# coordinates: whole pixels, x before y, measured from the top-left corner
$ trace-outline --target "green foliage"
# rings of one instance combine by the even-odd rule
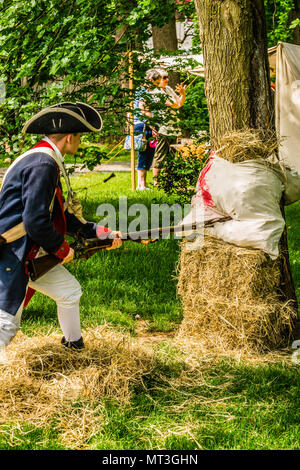
[[[207,162],[207,151],[203,145],[197,144],[192,144],[194,145],[182,146],[177,152],[172,152],[166,156],[164,167],[161,171],[158,179],[160,186],[167,194],[176,196],[176,201],[185,204],[190,203],[192,197],[195,193],[195,189],[199,174],[206,164]]]
[[[79,155],[80,159],[80,163],[84,167],[88,168],[89,170],[93,170],[94,167],[107,159],[107,151],[95,144],[90,143],[86,146],[82,145],[82,147],[80,150]]]
[[[269,47],[275,46],[279,41],[286,42],[293,42],[293,28],[297,26],[297,22],[292,22],[292,11],[295,9],[294,0],[265,0],[265,7],[267,24],[268,42]]]
[[[119,141],[125,135],[126,115],[131,97],[128,88],[128,59],[126,55],[129,45],[138,52],[133,53],[134,87],[139,87],[144,81],[145,71],[154,65],[153,56],[141,61],[140,54],[146,52],[145,42],[151,35],[150,23],[160,26],[169,21],[174,12],[174,0],[168,0],[162,3],[157,0],[130,1],[126,2],[97,0],[93,2],[65,0],[61,3],[57,0],[36,2],[32,0],[25,3],[18,0],[4,1],[0,19],[0,45],[1,73],[0,80],[4,81],[6,88],[6,100],[0,107],[0,143],[6,150],[0,158],[9,157],[13,159],[21,152],[30,147],[36,140],[36,136],[22,135],[21,130],[26,120],[43,107],[63,100],[88,102],[96,107],[103,117],[104,125],[100,136],[87,136],[90,142],[102,140]],[[189,89],[185,106],[180,113],[181,127],[185,135],[195,134],[200,129],[207,129],[208,115],[205,102],[203,80],[198,79]],[[94,147],[90,147],[83,150],[84,162],[91,168],[106,156]],[[195,17],[194,2],[183,2],[176,5],[177,17],[181,19]]]
[[[25,121],[38,109],[57,101],[70,100],[87,100],[90,94],[94,92],[93,101],[98,102],[104,113],[109,107],[109,101],[115,97],[120,87],[117,76],[112,77],[112,84],[99,86],[100,78],[108,75],[122,57],[124,46],[115,43],[114,33],[119,26],[119,22],[110,5],[101,1],[91,2],[66,0],[62,3],[58,1],[46,2],[22,2],[14,0],[5,8],[0,20],[1,36],[0,53],[3,60],[1,77],[6,83],[7,99],[1,110],[1,119],[0,123],[3,139],[11,143],[19,140],[19,133]],[[114,55],[108,52],[115,49]],[[17,151],[16,146],[11,152]]]
[[[209,119],[204,87],[204,77],[191,75],[186,83],[187,85],[186,99],[184,105],[180,110],[180,126],[184,135],[197,138],[199,132],[209,131]]]
[[[4,0],[0,5],[0,57],[1,63],[0,82],[4,81],[6,88],[6,100],[0,107],[0,144],[6,147],[7,152],[4,156],[14,158],[21,150],[25,150],[35,141],[34,137],[21,135],[23,124],[36,112],[48,105],[63,101],[83,101],[94,105],[102,115],[104,123],[101,139],[119,140],[125,132],[126,113],[131,98],[128,88],[128,58],[126,54],[130,47],[137,52],[133,53],[134,76],[134,86],[138,88],[144,79],[145,71],[153,65],[153,58],[142,60],[140,55],[146,52],[145,42],[151,35],[151,23],[160,26],[169,21],[174,12],[174,0],[167,0],[162,3],[157,0],[128,1],[112,0],[107,1],[65,0],[38,1]],[[178,5],[182,14],[187,7],[189,14],[193,5]]]

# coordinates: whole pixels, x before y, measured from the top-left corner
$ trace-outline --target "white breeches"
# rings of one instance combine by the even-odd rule
[[[53,268],[35,282],[29,281],[28,286],[43,294],[47,295],[55,301],[57,305],[57,310],[58,320],[64,336],[67,341],[76,341],[81,337],[80,320],[79,303],[82,293],[80,285],[76,279],[64,266],[59,264]],[[0,309],[0,346],[8,345],[15,335],[20,327],[21,317],[23,309],[23,302],[15,316],[8,313]]]

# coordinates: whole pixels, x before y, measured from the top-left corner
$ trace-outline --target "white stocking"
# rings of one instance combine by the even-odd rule
[[[67,341],[77,341],[81,336],[80,319],[79,306],[79,302],[71,307],[57,305],[57,310],[58,320],[65,339]]]
[[[57,310],[58,320],[64,336],[67,341],[76,341],[81,338],[80,323],[79,303],[82,293],[81,288],[78,282],[72,274],[62,265],[58,265],[34,282],[30,281],[29,286],[55,300],[57,305]]]

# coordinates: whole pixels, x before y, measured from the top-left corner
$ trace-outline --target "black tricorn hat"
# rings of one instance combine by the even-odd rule
[[[32,134],[50,134],[100,132],[102,127],[102,119],[99,113],[92,106],[79,102],[73,103],[67,102],[63,102],[43,109],[26,122],[21,132]]]

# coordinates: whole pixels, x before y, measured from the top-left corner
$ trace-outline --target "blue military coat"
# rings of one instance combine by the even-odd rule
[[[61,221],[67,232],[73,234],[80,230],[89,238],[96,237],[97,224],[91,222],[83,223],[67,211],[63,212],[58,196],[57,188],[61,188],[58,165],[50,156],[42,151],[26,156],[13,166],[6,177],[0,193],[0,235],[23,221],[27,234],[21,238],[0,248],[0,309],[14,316],[25,297],[28,280],[28,276],[25,271],[25,259],[34,246],[41,247],[47,252],[56,254],[65,243],[64,233],[59,233],[54,224],[54,219]],[[55,200],[52,212],[50,208],[54,196]],[[51,147],[47,142],[43,142],[44,147]]]

